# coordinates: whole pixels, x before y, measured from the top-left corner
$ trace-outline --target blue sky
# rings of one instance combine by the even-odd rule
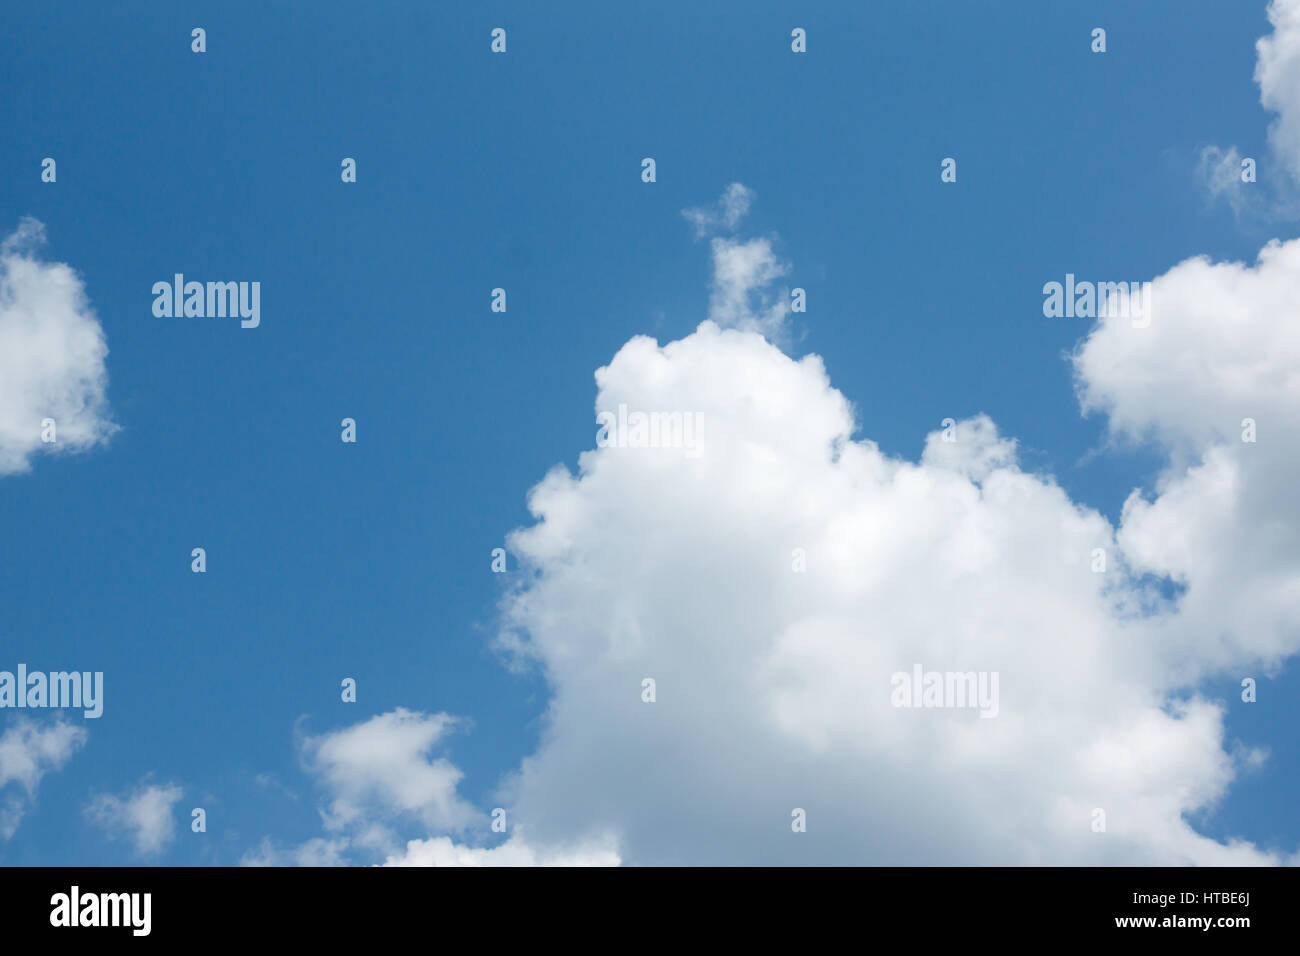
[[[63,767],[47,774],[0,857],[6,864],[235,864],[266,837],[288,847],[321,835],[322,782],[306,769],[294,735],[321,735],[400,708],[467,719],[441,752],[464,773],[460,796],[486,813],[502,778],[536,750],[551,687],[541,670],[513,671],[492,646],[506,577],[490,573],[491,550],[530,519],[525,496],[557,462],[574,469],[593,441],[594,373],[637,334],[681,340],[709,315],[710,251],[681,215],[739,181],[756,195],[743,234],[768,237],[810,305],[792,320],[789,355],[820,354],[831,383],[855,405],[860,431],[889,455],[915,460],[942,419],[986,414],[1017,441],[1021,468],[1053,476],[1070,498],[1115,522],[1131,489],[1153,487],[1163,459],[1152,447],[1108,443],[1105,415],[1082,416],[1067,354],[1091,329],[1087,320],[1043,318],[1041,284],[1066,275],[1149,280],[1194,255],[1251,262],[1267,240],[1295,236],[1295,220],[1240,215],[1210,196],[1197,169],[1206,145],[1233,145],[1266,165],[1269,115],[1261,108],[1254,43],[1270,29],[1263,2],[818,4],[374,4],[363,9],[296,2],[112,6],[67,2],[8,10],[0,114],[0,232],[8,236],[26,215],[45,223],[44,258],[76,269],[107,339],[108,400],[118,433],[84,454],[34,457],[30,471],[0,478],[0,668],[103,670],[106,711]],[[1200,833],[1291,852],[1300,842],[1296,675],[1285,669],[1260,680],[1260,704],[1239,704],[1236,674],[1205,679],[1200,692],[1226,702],[1226,737],[1272,753],[1195,820]],[[229,320],[155,318],[150,287],[179,271],[196,280],[260,280],[262,323],[253,331]],[[174,839],[144,855],[86,815],[95,794],[125,794],[148,782],[181,786]],[[489,30],[507,28],[508,53],[489,52]],[[193,806],[207,808],[208,832],[188,832]],[[958,183],[940,183],[939,161],[957,158]],[[338,440],[343,417],[359,423],[355,446]],[[190,573],[191,548],[207,549],[207,573]],[[489,311],[492,288],[508,289],[508,312]],[[1093,26],[1109,33],[1104,56],[1088,49]],[[340,702],[341,678],[358,680],[358,702]],[[808,30],[808,53],[791,54],[794,26]],[[341,158],[357,159],[357,183],[340,182]],[[207,29],[207,52],[190,52],[191,28]],[[57,159],[57,183],[40,181],[45,156]],[[640,181],[644,156],[656,158],[657,182]]]

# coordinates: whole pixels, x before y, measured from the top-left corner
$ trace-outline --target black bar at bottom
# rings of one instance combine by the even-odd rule
[[[495,870],[180,868],[13,868],[0,871],[0,922],[6,942],[66,937],[91,946],[100,940],[184,942],[288,941],[336,946],[351,940],[373,944],[400,930],[437,947],[462,937],[493,944],[516,938],[533,946],[566,945],[577,940],[636,949],[715,939],[730,944],[752,939],[770,944],[785,936],[804,945],[845,935],[862,943],[903,933],[923,950],[936,943],[1108,939],[1183,946],[1196,939],[1218,946],[1293,939],[1300,874],[1296,869],[1052,868],[700,868],[593,870]]]

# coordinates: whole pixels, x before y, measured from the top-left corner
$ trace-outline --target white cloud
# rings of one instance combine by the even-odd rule
[[[44,227],[29,217],[0,246],[0,476],[28,471],[33,456],[40,451],[68,452],[85,450],[107,439],[117,427],[108,419],[105,358],[108,352],[102,328],[87,300],[81,279],[67,264],[42,262],[35,253],[44,239]],[[42,443],[42,421],[47,418],[55,421],[57,442]]]
[[[707,207],[694,207],[683,210],[683,216],[693,225],[697,238],[721,230],[733,231],[751,208],[755,193],[741,183],[736,182],[729,185],[715,204]]]
[[[1212,200],[1226,200],[1238,216],[1249,215],[1265,218],[1285,214],[1285,207],[1276,196],[1269,195],[1257,185],[1243,183],[1242,179],[1244,158],[1236,146],[1226,149],[1215,146],[1206,146],[1201,151],[1198,173]]]
[[[332,797],[321,815],[329,831],[352,831],[352,840],[363,845],[383,846],[388,840],[387,830],[374,821],[407,815],[432,828],[457,829],[467,826],[480,815],[455,792],[463,773],[446,759],[429,755],[457,725],[457,720],[446,714],[427,715],[399,708],[342,730],[304,739],[301,744],[306,765]]]
[[[18,719],[0,737],[0,792],[14,783],[15,789],[5,794],[0,810],[0,840],[12,838],[22,817],[36,796],[40,781],[45,774],[60,769],[77,749],[84,745],[89,735],[85,729],[63,722],[41,725],[25,719]]]
[[[1171,649],[1192,644],[1197,654],[1180,671],[1196,666],[1274,665],[1300,647],[1300,509],[1295,500],[1292,474],[1300,441],[1300,323],[1300,239],[1266,245],[1254,266],[1196,258],[1180,264],[1152,283],[1152,326],[1138,330],[1119,320],[1105,320],[1074,356],[1084,408],[1103,411],[1117,434],[1151,438],[1167,451],[1171,462],[1157,484],[1158,496],[1151,500],[1135,492],[1125,504],[1120,542],[1133,566],[1186,584],[1179,613],[1161,621],[1155,635]],[[1243,442],[1243,420],[1255,421],[1256,442]]]
[[[789,306],[786,291],[774,289],[773,284],[788,273],[788,265],[777,256],[769,238],[743,240],[716,236],[711,241],[713,275],[708,318],[721,327],[755,331],[775,340],[784,340]],[[694,226],[697,238],[722,230],[733,231],[751,207],[755,193],[740,183],[731,183],[713,206],[688,208],[682,213]]]
[[[140,856],[156,855],[174,839],[176,830],[173,809],[184,793],[176,784],[141,784],[126,797],[109,794],[96,794],[85,810],[88,819],[106,832],[111,838],[128,840]]]
[[[331,837],[313,839],[286,849],[267,839],[243,856],[241,866],[337,866],[377,857],[394,866],[531,866],[614,865],[619,861],[608,838],[589,838],[572,847],[538,847],[525,843],[518,831],[497,847],[481,847],[459,843],[444,835],[407,841],[404,850],[396,832],[402,827],[416,825],[426,832],[459,832],[486,842],[492,835],[489,818],[462,800],[456,790],[463,773],[447,760],[430,754],[460,722],[446,713],[432,715],[398,709],[340,730],[299,741],[305,764],[327,794],[328,802],[320,815]]]
[[[715,237],[711,242],[714,276],[710,298],[709,319],[721,327],[757,332],[769,338],[778,339],[784,337],[786,320],[790,307],[783,290],[775,293],[771,287],[776,280],[787,274],[789,266],[777,257],[768,238],[756,238],[745,241]]]
[[[1261,101],[1264,107],[1279,114],[1269,128],[1269,139],[1274,152],[1287,167],[1296,180],[1300,181],[1300,0],[1272,0],[1267,12],[1274,31],[1257,42],[1257,64],[1254,77],[1261,89]]]
[[[633,863],[1294,864],[1295,850],[1206,837],[1189,821],[1214,808],[1237,775],[1260,766],[1264,751],[1225,740],[1224,717],[1241,676],[1268,673],[1300,648],[1300,513],[1291,472],[1300,437],[1300,240],[1269,243],[1255,265],[1188,259],[1153,281],[1151,326],[1103,318],[1072,358],[1082,409],[1105,414],[1116,437],[1153,444],[1166,458],[1155,488],[1129,497],[1118,526],[1017,464],[1016,446],[983,414],[957,423],[955,443],[936,430],[917,463],[891,458],[856,433],[858,422],[815,355],[795,361],[752,332],[780,331],[785,317],[751,301],[785,271],[766,242],[714,239],[713,319],[685,339],[662,346],[638,336],[597,373],[597,407],[691,408],[710,423],[698,459],[614,446],[583,452],[576,476],[557,466],[529,495],[535,524],[510,536],[522,573],[503,605],[502,648],[544,672],[553,693],[539,747],[503,789],[533,842],[574,845],[594,834],[615,834],[621,859]],[[1258,77],[1266,106],[1280,113],[1271,140],[1293,171],[1300,170],[1300,0],[1273,4],[1274,36],[1261,41]],[[891,702],[891,675],[913,667],[1000,675],[999,716],[985,721],[974,709],[905,709]],[[1206,155],[1207,174],[1224,189],[1239,155]],[[807,833],[790,832],[792,809],[807,811]],[[1215,679],[1230,699],[1212,700],[1197,690]],[[656,679],[657,701],[642,702],[644,677]],[[1257,441],[1241,441],[1246,418],[1253,420]],[[1095,811],[1105,811],[1105,832],[1094,832]],[[1093,573],[1098,548],[1108,569]]]
[[[633,338],[598,375],[597,407],[698,408],[708,423],[699,459],[640,449],[599,448],[582,453],[577,476],[558,466],[529,495],[536,524],[511,535],[510,547],[523,561],[520,587],[506,600],[503,645],[540,666],[553,691],[541,742],[504,791],[534,842],[572,846],[593,833],[618,833],[621,857],[631,863],[1269,863],[1287,858],[1240,841],[1215,842],[1187,821],[1213,805],[1258,756],[1224,746],[1224,703],[1198,696],[1198,681],[1276,662],[1296,650],[1300,612],[1300,514],[1288,478],[1297,404],[1299,242],[1266,248],[1256,269],[1191,260],[1154,281],[1152,327],[1112,319],[1099,326],[1075,359],[1083,403],[1109,413],[1115,430],[1156,436],[1171,457],[1154,502],[1131,499],[1118,530],[1097,512],[1072,501],[1049,477],[1022,472],[1014,447],[984,415],[957,423],[955,444],[932,433],[919,463],[891,458],[855,433],[854,413],[814,355],[795,361],[758,336],[704,323],[693,335],[661,347],[646,337]],[[973,710],[909,710],[890,706],[890,675],[919,663],[928,670],[999,673],[1001,714],[985,721]],[[1144,583],[1144,570],[1171,575],[1188,588],[1180,604]],[[1264,424],[1267,444],[1231,443],[1250,411]],[[808,833],[791,833],[790,812],[808,812]],[[657,680],[657,702],[640,699],[644,677]],[[1091,571],[1096,547],[1110,557],[1107,574]],[[796,547],[807,552],[807,573],[791,570]],[[1092,832],[1093,809],[1106,811],[1106,832]]]

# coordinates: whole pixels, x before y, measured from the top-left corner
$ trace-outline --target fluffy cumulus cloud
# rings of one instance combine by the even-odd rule
[[[126,840],[139,856],[154,856],[161,852],[175,837],[176,827],[174,808],[184,794],[182,788],[174,784],[155,784],[143,783],[124,796],[97,794],[92,798],[85,811],[88,819],[103,830],[110,838]]]
[[[1134,569],[1166,577],[1185,587],[1177,613],[1156,621],[1153,635],[1174,659],[1180,646],[1196,652],[1179,670],[1191,676],[1197,667],[1277,663],[1300,646],[1300,513],[1294,495],[1293,465],[1300,442],[1300,324],[1300,240],[1267,244],[1254,264],[1193,259],[1178,265],[1152,284],[1152,326],[1140,330],[1119,319],[1106,320],[1077,352],[1074,361],[1083,406],[1105,412],[1113,430],[1124,437],[1151,439],[1167,450],[1170,462],[1152,497],[1135,492],[1124,506],[1119,542]]]
[[[0,839],[8,839],[13,836],[21,819],[36,797],[40,781],[47,773],[60,769],[78,748],[84,745],[89,735],[84,729],[61,721],[47,724],[20,719],[11,724],[0,737]]]
[[[1273,293],[1300,300],[1275,277],[1296,248],[1272,248],[1243,284],[1243,266],[1217,269],[1190,262],[1158,280],[1159,324],[1140,330],[1117,320],[1099,327],[1077,357],[1086,401],[1114,410],[1112,422],[1175,429],[1189,443],[1153,502],[1134,498],[1118,530],[1097,512],[1074,502],[1050,478],[1022,471],[1013,445],[982,415],[930,436],[920,462],[897,460],[858,438],[854,410],[814,356],[794,360],[755,334],[705,324],[665,347],[639,337],[598,373],[598,405],[702,414],[703,454],[688,458],[680,449],[599,447],[582,455],[576,475],[557,467],[530,494],[535,523],[509,540],[524,562],[525,583],[508,600],[506,645],[540,666],[554,693],[539,751],[527,760],[506,789],[534,843],[571,844],[585,833],[614,832],[629,863],[1252,863],[1275,859],[1256,847],[1199,835],[1187,818],[1215,802],[1235,776],[1242,760],[1224,747],[1223,705],[1194,693],[1195,682],[1228,665],[1253,666],[1293,651],[1300,576],[1283,557],[1298,528],[1284,476],[1260,463],[1257,483],[1241,473],[1203,487],[1196,477],[1205,457],[1234,461],[1259,449],[1203,430],[1194,397],[1205,387],[1191,371],[1217,362],[1228,378],[1232,362],[1254,355],[1258,373],[1277,337],[1296,336]],[[994,720],[973,708],[900,708],[892,693],[894,674],[925,671],[998,674]],[[1222,567],[1246,556],[1252,532],[1276,537],[1267,595],[1235,592]],[[1140,378],[1138,389],[1182,389],[1161,399],[1178,411],[1162,418],[1158,406],[1125,392],[1125,370],[1176,340],[1166,380]],[[1284,407],[1294,382],[1284,376],[1251,376],[1249,397],[1262,416]],[[1236,295],[1249,319],[1225,330],[1178,303],[1214,309],[1215,296]],[[1175,575],[1188,589],[1183,602],[1145,584],[1144,571]],[[1242,554],[1207,547],[1233,519]],[[1200,552],[1168,539],[1160,509],[1181,535],[1207,536]],[[1211,621],[1199,617],[1203,602],[1226,601]],[[642,679],[657,682],[655,703],[642,702]],[[807,832],[790,828],[794,808],[804,809]],[[1097,548],[1110,557],[1105,573],[1093,571]],[[1094,809],[1105,810],[1106,832],[1093,831]],[[1208,271],[1214,288],[1185,288]]]
[[[917,462],[887,456],[869,439],[871,408],[856,409],[831,384],[817,355],[793,358],[756,333],[705,323],[679,342],[633,338],[596,374],[597,408],[697,418],[697,444],[607,442],[580,454],[576,474],[559,465],[528,496],[534,523],[509,537],[521,571],[503,606],[502,646],[517,663],[539,667],[552,691],[538,750],[507,778],[497,799],[511,814],[510,837],[493,847],[480,828],[455,840],[445,832],[477,817],[455,795],[459,772],[430,754],[454,720],[399,711],[305,743],[303,752],[330,795],[322,818],[344,843],[326,841],[276,856],[294,862],[341,861],[341,850],[366,851],[394,865],[515,865],[703,863],[1258,864],[1294,861],[1293,849],[1207,838],[1193,823],[1265,755],[1224,737],[1225,701],[1198,691],[1211,678],[1233,688],[1241,674],[1265,673],[1298,650],[1300,609],[1300,511],[1287,474],[1298,441],[1300,240],[1268,245],[1253,264],[1187,260],[1153,281],[1150,325],[1104,318],[1072,356],[1082,408],[1105,415],[1116,438],[1154,443],[1167,457],[1155,488],[1132,495],[1118,524],[1068,496],[1050,477],[1021,469],[1015,443],[982,414],[931,433]],[[995,695],[976,706],[910,707],[896,675],[981,674]],[[404,815],[430,833],[399,848],[389,822]],[[806,817],[806,833],[792,831],[794,811]]]
[[[1252,264],[1189,259],[1153,280],[1150,325],[1105,317],[1076,349],[1072,363],[1082,410],[1103,415],[1116,439],[1149,443],[1166,461],[1154,487],[1133,493],[1116,524],[1018,463],[1016,444],[981,414],[929,435],[917,462],[887,456],[870,440],[872,408],[855,409],[830,383],[818,356],[790,357],[762,336],[784,328],[775,282],[785,271],[766,240],[715,239],[711,319],[676,343],[633,338],[597,374],[597,407],[700,416],[699,454],[665,443],[602,444],[545,476],[528,497],[534,523],[509,537],[522,573],[503,605],[502,646],[520,662],[540,668],[552,690],[539,747],[505,783],[501,797],[526,828],[533,854],[603,837],[627,863],[1263,864],[1296,861],[1295,849],[1208,838],[1194,824],[1265,754],[1225,738],[1225,701],[1203,690],[1275,668],[1300,648],[1300,514],[1290,470],[1300,439],[1300,240],[1270,243]],[[1274,0],[1257,71],[1278,157],[1300,172],[1300,0]],[[900,674],[978,674],[993,693],[978,706],[917,707]],[[410,856],[454,858],[456,849],[436,839],[412,846]]]
[[[44,240],[44,226],[32,219],[24,219],[16,231],[0,244],[0,476],[28,471],[33,456],[41,450],[58,452],[83,451],[105,440],[116,429],[109,417],[106,398],[107,376],[105,360],[108,351],[103,330],[90,306],[81,280],[67,264],[42,261],[37,252]],[[54,420],[54,442],[43,441],[44,420]]]

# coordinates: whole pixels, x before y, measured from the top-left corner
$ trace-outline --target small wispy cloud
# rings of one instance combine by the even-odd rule
[[[734,231],[749,211],[755,198],[755,192],[739,182],[732,182],[712,205],[684,209],[682,214],[693,225],[697,239],[712,234],[711,245],[713,272],[708,319],[721,327],[757,332],[774,341],[785,338],[787,318],[790,308],[786,291],[773,288],[775,281],[788,273],[790,267],[778,257],[769,238],[742,239],[714,234]]]
[[[0,840],[12,838],[21,819],[35,799],[39,783],[45,774],[60,769],[77,749],[84,745],[89,736],[85,729],[62,721],[44,726],[26,719],[19,719],[0,736],[0,791],[9,790],[0,804]]]
[[[772,340],[783,336],[790,306],[784,291],[774,289],[774,282],[788,273],[789,265],[779,259],[767,238],[756,238],[744,241],[715,237],[712,242],[714,276],[710,298],[709,319],[722,327],[757,332]]]
[[[140,856],[155,855],[174,839],[176,830],[173,808],[183,795],[182,788],[174,784],[142,784],[125,797],[109,794],[96,794],[85,810],[88,819],[103,830],[110,838],[128,840]]]
[[[754,192],[742,184],[737,182],[729,185],[718,200],[711,206],[686,208],[681,214],[693,225],[696,237],[700,238],[719,231],[733,231],[748,213],[754,198]]]
[[[430,715],[401,708],[339,731],[302,739],[299,743],[306,766],[328,792],[331,800],[320,812],[327,831],[348,834],[354,844],[375,849],[390,849],[395,845],[389,826],[405,818],[421,821],[428,827],[451,830],[462,828],[480,816],[456,792],[463,773],[450,762],[432,754],[459,725],[458,719],[444,713]]]
[[[487,817],[462,799],[456,789],[464,774],[450,762],[433,754],[464,721],[445,713],[430,714],[399,708],[347,727],[317,736],[300,736],[298,742],[305,769],[314,776],[330,800],[319,812],[327,835],[289,846],[268,837],[241,857],[241,866],[292,866],[315,867],[350,865],[360,859],[384,860],[385,865],[416,866],[533,866],[618,865],[618,854],[606,836],[571,846],[535,846],[524,842],[517,830],[499,846],[487,847],[455,842],[446,831],[469,833],[476,823],[480,839],[488,832]],[[431,835],[423,839],[401,841],[397,831],[414,823]]]

